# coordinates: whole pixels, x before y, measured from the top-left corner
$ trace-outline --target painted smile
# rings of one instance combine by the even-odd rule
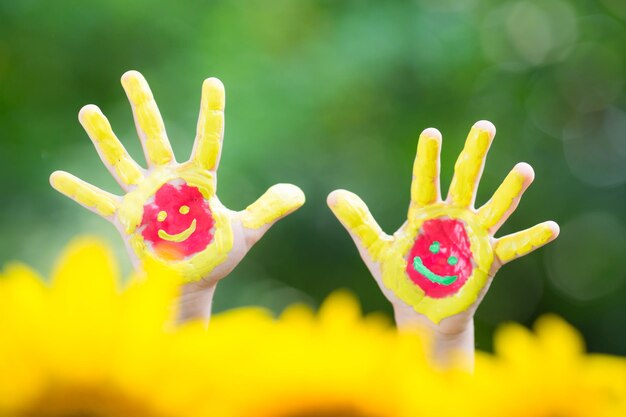
[[[427,267],[423,263],[422,259],[418,255],[414,259],[414,269],[432,282],[446,286],[450,285],[456,281],[459,275],[441,276],[433,272]]]
[[[172,242],[177,242],[177,243],[185,241],[188,238],[195,232],[196,228],[196,219],[193,219],[191,225],[185,230],[177,234],[171,235],[165,231],[161,229],[158,230],[158,235],[161,239]]]

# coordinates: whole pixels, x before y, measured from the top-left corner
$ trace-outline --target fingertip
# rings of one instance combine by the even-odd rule
[[[133,70],[124,73],[121,78],[121,82],[122,86],[133,106],[137,105],[137,103],[145,100],[149,100],[153,99],[150,89],[146,80],[140,72]]]
[[[431,127],[431,128],[424,129],[420,135],[420,138],[425,138],[434,139],[440,141],[442,140],[442,136],[439,130]]]
[[[525,162],[521,162],[517,164],[516,164],[514,168],[514,170],[524,177],[526,183],[530,183],[534,180],[535,176],[535,174],[534,170],[531,165]]]
[[[327,202],[328,206],[332,209],[336,207],[340,202],[343,198],[344,200],[346,196],[352,194],[348,191],[343,189],[338,189],[333,191],[329,194],[327,198]]]
[[[304,192],[298,187],[292,184],[285,183],[282,183],[271,186],[269,191],[274,194],[281,196],[284,201],[288,201],[295,207],[299,207],[303,205],[306,201]]]
[[[206,78],[203,82],[203,87],[206,88],[221,90],[224,90],[224,85],[220,79],[215,77],[208,77],[210,78]]]
[[[550,229],[552,233],[552,239],[556,239],[559,236],[560,232],[560,228],[558,224],[554,221],[549,221],[545,222],[546,227]]]
[[[58,187],[59,181],[63,179],[66,175],[67,174],[63,171],[56,170],[49,177],[49,181],[51,186],[56,189],[58,190]]]
[[[82,107],[79,112],[78,115],[79,122],[83,125],[91,118],[95,115],[98,115],[103,114],[102,113],[99,107],[93,104],[89,104]]]
[[[275,184],[268,189],[263,195],[238,214],[242,221],[243,226],[247,229],[258,229],[262,230],[261,234],[251,234],[252,237],[256,236],[259,237],[277,221],[282,218],[293,212],[303,205],[305,200],[304,194],[300,188],[291,184]],[[257,240],[253,239],[249,241],[253,243]]]
[[[339,193],[342,190],[335,190],[328,194],[327,199],[326,201],[328,206],[331,208],[335,206],[336,205]]]
[[[127,71],[122,75],[121,80],[122,84],[124,85],[134,79],[144,79],[143,75],[139,72],[135,70],[130,70],[128,71]]]
[[[495,137],[496,133],[496,129],[494,125],[494,124],[487,120],[481,120],[476,122],[473,126],[474,129],[477,129],[484,132],[487,132],[490,138],[492,139]]]
[[[204,80],[202,87],[203,100],[206,100],[209,110],[223,110],[225,106],[225,89],[223,84],[218,78],[212,77]]]

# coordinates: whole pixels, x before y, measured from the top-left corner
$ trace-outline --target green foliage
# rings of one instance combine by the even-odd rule
[[[0,1],[0,190],[2,194],[0,260],[21,259],[45,269],[71,235],[95,232],[122,246],[114,228],[52,191],[46,180],[51,171],[61,168],[115,193],[118,189],[75,119],[82,104],[99,104],[131,153],[140,161],[141,152],[119,78],[128,69],[140,70],[151,84],[180,160],[191,150],[203,78],[221,77],[227,88],[227,126],[218,190],[223,203],[236,210],[278,181],[301,185],[308,198],[305,207],[276,226],[218,289],[217,309],[255,303],[278,309],[295,300],[316,303],[337,287],[348,287],[362,299],[367,310],[389,310],[348,237],[325,205],[325,197],[334,188],[346,188],[362,196],[388,233],[403,223],[408,205],[411,167],[420,130],[434,125],[443,132],[442,185],[446,191],[455,160],[472,123],[488,118],[499,128],[478,194],[482,204],[517,161],[528,161],[535,169],[537,178],[501,235],[551,218],[562,224],[562,242],[502,268],[477,316],[478,343],[483,349],[493,326],[506,319],[529,323],[543,311],[558,312],[584,331],[593,350],[626,354],[626,337],[614,333],[626,324],[626,271],[620,261],[626,256],[625,220],[626,149],[625,76],[626,8],[623,1],[511,0],[414,0],[382,1],[332,0],[134,1]],[[610,244],[609,255],[599,242]]]

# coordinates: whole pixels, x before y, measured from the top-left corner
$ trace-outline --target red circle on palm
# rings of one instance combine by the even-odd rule
[[[422,289],[427,296],[434,298],[443,298],[455,294],[465,283],[472,273],[473,269],[472,255],[470,247],[470,242],[464,224],[458,220],[446,218],[439,218],[425,221],[416,240],[408,255],[406,271],[412,281]]]
[[[158,189],[154,196],[154,201],[144,205],[143,216],[141,225],[143,238],[152,244],[152,248],[161,256],[168,259],[180,259],[197,253],[205,249],[213,239],[213,229],[215,221],[208,203],[198,189],[185,183],[178,185],[167,183]],[[165,218],[159,219],[159,213],[165,212]]]

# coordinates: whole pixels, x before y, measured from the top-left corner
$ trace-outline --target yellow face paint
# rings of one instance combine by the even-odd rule
[[[420,137],[414,170],[408,221],[392,236],[386,235],[380,228],[363,202],[354,194],[341,190],[333,192],[329,197],[330,207],[355,240],[362,253],[374,263],[369,268],[395,296],[435,323],[465,311],[476,303],[495,270],[494,261],[500,261],[496,266],[522,256],[554,239],[558,233],[556,225],[549,222],[495,241],[492,229],[507,218],[533,175],[530,167],[512,170],[488,204],[477,211],[471,207],[486,153],[496,130],[489,122],[478,122],[472,129],[456,165],[448,201],[442,202],[439,198],[439,159],[440,135],[435,129],[428,129]]]
[[[155,253],[140,233],[133,233],[129,239],[130,245],[133,251],[142,263],[150,263],[154,265],[160,265],[177,272],[185,282],[193,282],[207,277],[213,269],[225,261],[233,247],[234,241],[234,237],[227,210],[221,204],[216,197],[209,201],[215,224],[215,231],[212,242],[202,251],[188,258],[177,260],[167,256],[161,256]]]
[[[212,170],[216,169],[219,157],[224,128],[224,118],[225,96],[223,83],[215,78],[209,78],[203,83],[200,116],[198,122],[196,140],[192,155],[192,161],[208,170]]]
[[[251,229],[257,229],[263,226],[268,225],[296,209],[304,204],[305,198],[303,193],[299,188],[289,184],[277,184],[272,187],[261,197],[255,202],[246,208],[242,216],[242,223],[244,227]]]
[[[193,164],[171,165],[155,168],[150,176],[134,190],[128,193],[124,198],[120,207],[118,218],[122,233],[128,235],[130,240],[130,245],[137,258],[143,262],[149,261],[156,264],[161,264],[175,271],[187,281],[194,281],[204,278],[218,265],[226,259],[234,244],[231,223],[228,212],[219,202],[215,195],[215,177],[208,171],[202,169]],[[152,199],[156,193],[164,184],[179,182],[195,188],[202,192],[202,197],[207,200],[210,207],[213,219],[215,221],[213,239],[205,249],[181,259],[179,255],[173,254],[166,249],[157,254],[154,249],[145,239],[138,227],[142,222],[145,204]],[[193,219],[188,228],[178,233],[170,233],[162,229],[158,231],[158,235],[161,239],[174,243],[186,242],[196,231],[197,220]],[[182,216],[188,215],[190,208],[182,204],[177,211]],[[161,215],[159,211],[157,222],[160,216],[165,220],[169,215]]]
[[[476,124],[471,130],[466,141],[464,149],[459,156],[455,165],[454,175],[450,186],[449,197],[451,204],[462,207],[470,207],[474,198],[478,180],[483,167],[487,151],[489,150],[494,133]]]
[[[495,246],[495,251],[499,259],[504,263],[525,255],[537,248],[542,246],[554,239],[557,233],[553,224],[549,222],[545,222],[524,231],[513,234],[502,238],[498,240]]]
[[[341,190],[334,193],[334,201],[331,202],[331,208],[335,214],[357,241],[367,252],[373,261],[382,263],[387,257],[387,253],[391,246],[392,238],[384,234],[363,202],[358,196],[350,192]]]
[[[439,157],[441,142],[441,137],[439,132],[434,129],[427,129],[420,137],[418,144],[417,155],[413,169],[413,181],[411,187],[411,209],[422,207],[436,202],[439,197]],[[413,214],[409,213],[409,219],[413,218]]]
[[[113,196],[91,185],[86,183],[71,175],[61,171],[56,171],[50,178],[53,188],[84,206],[93,210],[105,218],[115,214],[119,204]]]
[[[165,130],[164,124],[152,93],[146,81],[141,74],[136,71],[129,71],[122,76],[122,84],[125,91],[132,106],[135,119],[139,134],[144,146],[149,164],[164,165],[173,160],[173,155]]]
[[[129,71],[122,78],[122,84],[132,105],[136,125],[150,168],[144,171],[128,154],[113,132],[107,119],[96,106],[86,106],[80,111],[79,119],[95,145],[104,163],[129,191],[121,198],[105,192],[64,172],[55,172],[51,177],[51,183],[57,190],[101,215],[109,218],[117,226],[135,258],[142,263],[174,270],[185,281],[195,281],[208,278],[215,268],[228,261],[236,264],[249,246],[245,228],[257,229],[268,225],[304,203],[304,195],[297,187],[285,184],[274,186],[263,196],[240,214],[226,209],[215,195],[216,187],[215,172],[219,158],[224,122],[224,87],[219,80],[212,78],[204,82],[200,116],[196,141],[190,161],[180,164],[176,163],[154,98],[145,79],[137,71]],[[228,258],[236,244],[240,247],[233,258]],[[235,265],[227,265],[223,270],[230,270]],[[237,225],[237,233],[233,233],[233,224]]]
[[[189,227],[182,232],[172,235],[168,233],[162,229],[158,230],[158,235],[161,239],[172,242],[178,242],[176,243],[182,242],[189,238],[196,230],[196,219],[194,219]]]
[[[478,215],[485,226],[489,228],[497,224],[511,208],[515,199],[522,193],[525,181],[524,174],[514,169],[505,179],[490,201],[479,210]]]
[[[413,221],[394,235],[394,240],[385,258],[381,264],[382,282],[401,299],[435,323],[446,317],[454,315],[463,311],[475,302],[481,290],[487,282],[489,273],[494,257],[489,235],[486,230],[477,220],[476,216],[470,211],[452,207],[440,203],[425,208],[416,213]],[[422,288],[410,279],[407,273],[407,263],[413,263],[415,259],[409,259],[409,252],[416,240],[420,235],[420,229],[427,220],[455,219],[463,223],[469,239],[473,265],[472,272],[461,288],[452,295],[439,298],[429,297]]]
[[[141,222],[143,214],[143,208],[145,204],[157,191],[164,184],[174,181],[181,181],[200,190],[205,199],[211,199],[215,194],[215,177],[208,171],[202,169],[192,164],[183,164],[181,165],[168,165],[161,167],[156,167],[151,170],[151,174],[140,184],[135,189],[124,196],[119,209],[119,221],[127,234],[132,234]]]
[[[111,126],[106,118],[96,106],[89,105],[82,108],[79,114],[79,119],[84,128],[92,140],[102,158],[114,171],[117,176],[124,184],[131,185],[135,185],[143,180],[143,174],[142,170],[126,151],[113,132]]]

